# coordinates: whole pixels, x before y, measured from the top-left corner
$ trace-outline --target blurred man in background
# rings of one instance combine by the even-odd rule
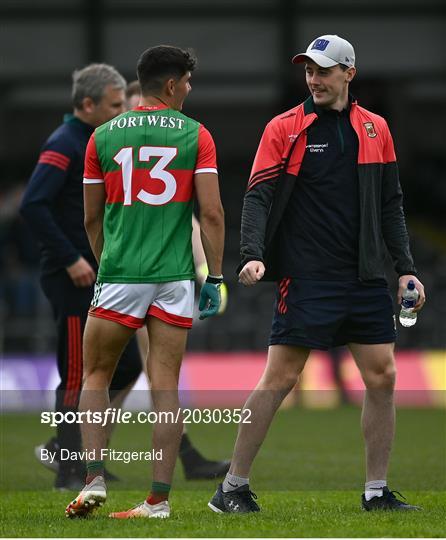
[[[108,387],[121,352],[137,329],[146,326],[150,343],[147,369],[151,383],[151,394],[155,412],[172,413],[176,419],[179,412],[178,379],[188,331],[192,324],[195,276],[191,243],[193,199],[195,191],[200,207],[201,237],[210,273],[200,292],[200,319],[215,315],[219,308],[224,235],[224,216],[219,193],[215,146],[209,132],[202,125],[180,113],[191,88],[189,81],[197,60],[188,52],[174,47],[160,46],[146,50],[139,58],[137,69],[142,95],[141,106],[100,127],[89,140],[86,154],[84,180],[86,230],[96,259],[100,265],[95,292],[86,327],[84,342],[85,375],[79,410],[104,412],[109,406]],[[144,502],[128,511],[110,514],[115,518],[167,518],[170,514],[168,499],[182,432],[182,420],[166,422],[159,420],[153,428],[153,455],[162,455],[153,462],[153,480],[150,494]],[[106,446],[106,431],[100,424],[83,423],[82,432],[85,449],[94,456],[87,462],[86,487],[66,508],[67,517],[83,517],[106,500],[102,451]],[[158,181],[154,185],[146,182],[147,176]],[[150,170],[146,164],[154,158]]]
[[[97,265],[87,239],[84,224],[82,181],[86,145],[95,128],[124,111],[126,80],[112,67],[105,64],[93,64],[73,73],[72,96],[74,111],[64,117],[64,123],[52,133],[44,145],[25,192],[21,207],[22,214],[39,240],[41,251],[41,282],[42,288],[51,305],[57,326],[57,362],[59,374],[61,380],[56,392],[56,410],[62,413],[77,410],[82,380],[82,339],[89,306],[93,295],[93,285],[96,279]],[[140,361],[136,341],[132,341],[126,349],[116,371],[110,388],[116,395],[116,406],[122,401],[122,393],[132,386],[140,372]],[[51,466],[40,457],[43,448],[58,454],[62,448],[76,453],[81,449],[79,425],[62,422],[57,429],[57,436],[46,444],[36,448],[36,455],[44,465]],[[85,467],[81,461],[57,460],[51,464],[56,473],[55,489],[78,489],[83,483]],[[107,473],[108,479],[114,479],[113,475]]]
[[[418,508],[400,501],[388,488],[386,479],[395,422],[394,397],[395,372],[394,347],[396,332],[392,302],[385,279],[384,264],[387,249],[393,258],[399,278],[398,301],[410,280],[414,281],[420,294],[415,310],[421,309],[425,300],[424,288],[418,279],[410,250],[402,204],[402,196],[392,138],[385,120],[361,107],[349,94],[349,86],[355,75],[355,53],[350,43],[334,34],[316,38],[304,53],[294,56],[293,63],[305,62],[306,81],[311,95],[304,103],[276,117],[267,125],[257,152],[244,201],[242,216],[240,282],[247,286],[254,285],[263,278],[279,281],[267,363],[261,380],[244,406],[252,411],[252,424],[240,424],[230,471],[208,505],[216,512],[254,512],[260,510],[249,487],[249,471],[277,409],[297,380],[312,349],[327,349],[334,346],[348,344],[366,387],[362,418],[362,426],[366,449],[366,482],[361,506],[366,510],[413,510]]]

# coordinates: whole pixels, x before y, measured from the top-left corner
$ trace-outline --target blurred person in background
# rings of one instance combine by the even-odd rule
[[[349,93],[349,85],[356,74],[354,49],[349,42],[335,35],[324,35],[314,40],[305,52],[294,56],[293,63],[305,63],[306,82],[311,95],[305,102],[273,119],[266,127],[257,152],[245,196],[242,216],[240,282],[246,286],[255,285],[261,278],[278,281],[278,285],[267,364],[261,379],[244,406],[252,412],[252,424],[240,424],[230,470],[208,505],[216,512],[254,512],[260,510],[249,487],[249,471],[277,409],[300,375],[311,350],[348,344],[366,387],[362,418],[362,426],[366,450],[366,480],[362,503],[363,510],[415,510],[419,508],[399,500],[387,486],[387,472],[395,425],[394,390],[396,372],[394,354],[396,328],[392,302],[385,279],[384,264],[387,249],[392,257],[399,280],[398,302],[411,279],[420,293],[415,310],[420,310],[425,302],[424,287],[418,279],[410,249],[402,203],[402,194],[392,138],[385,119],[360,107]]]
[[[86,152],[84,179],[85,227],[100,270],[84,335],[84,382],[78,409],[104,412],[109,407],[108,388],[121,352],[138,328],[146,326],[150,344],[147,361],[147,369],[151,384],[151,396],[155,413],[172,413],[176,419],[179,413],[178,379],[188,331],[192,325],[195,276],[191,241],[193,198],[195,192],[200,208],[201,237],[210,273],[201,289],[199,307],[201,319],[216,315],[219,308],[224,235],[224,215],[219,192],[215,146],[211,135],[202,125],[181,113],[184,101],[191,90],[189,79],[197,61],[190,52],[166,45],[147,49],[138,60],[137,71],[142,93],[140,106],[101,126],[90,138]],[[140,518],[165,518],[170,516],[169,495],[183,427],[181,416],[179,421],[155,421],[153,429],[153,483],[147,499],[129,511],[113,513],[109,516],[117,519]],[[100,424],[84,423],[82,429],[84,447],[91,456],[87,463],[86,486],[65,510],[68,517],[83,517],[106,501],[103,453],[106,443],[106,430]],[[154,190],[151,182],[146,184],[148,176],[158,181]],[[154,157],[150,171],[143,165]]]
[[[83,374],[82,341],[86,318],[93,294],[97,270],[97,265],[90,247],[84,226],[83,194],[82,180],[86,145],[95,128],[124,111],[126,80],[112,67],[105,64],[92,64],[73,73],[72,98],[74,110],[72,114],[65,115],[63,124],[52,133],[44,145],[25,192],[21,206],[21,213],[38,239],[41,249],[41,286],[51,305],[57,326],[57,361],[60,383],[56,391],[56,411],[63,413],[77,410]],[[42,458],[43,448],[58,454],[62,448],[77,453],[81,448],[79,424],[62,422],[57,428],[57,436],[36,449],[36,456],[43,464],[56,471],[55,489],[77,489],[83,484],[85,465],[79,460],[56,460],[51,464]],[[116,406],[123,400],[118,393],[132,386],[140,372],[140,361],[136,341],[129,344],[115,373],[110,390],[116,394]],[[110,480],[116,479],[109,471],[107,475]]]

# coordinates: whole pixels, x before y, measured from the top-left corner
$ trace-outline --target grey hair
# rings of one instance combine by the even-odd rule
[[[126,81],[115,68],[107,64],[91,64],[80,70],[75,70],[72,75],[73,80],[72,95],[73,106],[78,109],[82,109],[82,102],[85,97],[90,97],[97,105],[103,96],[107,86],[112,86],[113,88],[125,90],[126,86]]]

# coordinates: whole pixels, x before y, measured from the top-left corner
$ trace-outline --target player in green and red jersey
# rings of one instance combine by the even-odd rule
[[[178,378],[188,330],[191,326],[195,277],[191,244],[193,196],[195,191],[200,208],[201,237],[210,273],[200,293],[200,319],[217,314],[220,302],[219,288],[223,279],[221,271],[224,240],[224,220],[219,191],[215,147],[211,135],[203,126],[180,112],[191,87],[189,81],[196,61],[190,53],[174,47],[160,46],[146,50],[138,60],[137,72],[142,91],[141,106],[97,128],[87,147],[84,185],[85,225],[93,251],[99,263],[98,280],[84,336],[84,381],[79,410],[105,411],[109,404],[106,390],[123,347],[138,328],[146,324],[150,341],[148,371],[152,385],[152,400],[156,412],[173,412],[176,419],[178,408]],[[168,517],[170,513],[168,497],[182,430],[182,421],[170,423],[155,423],[153,434],[153,450],[162,454],[162,459],[154,462],[152,490],[146,501],[130,511],[111,514],[114,518],[148,517]],[[102,449],[106,448],[104,428],[97,424],[83,423],[82,428],[84,446],[93,458],[87,464],[86,486],[66,510],[67,517],[84,516],[105,501],[106,491],[103,475]]]
[[[179,451],[179,458],[182,464],[184,471],[187,480],[208,479],[214,479],[218,477],[224,477],[229,470],[230,460],[210,460],[203,456],[190,439],[184,424]],[[194,214],[192,216],[192,247],[196,276],[196,283],[201,287],[207,278],[208,272],[206,257],[201,241],[200,226],[198,221]],[[147,378],[148,384],[150,388],[150,380],[147,374],[146,365],[146,360],[149,349],[149,344],[147,330],[145,326],[137,331],[136,336],[142,362],[142,367]],[[126,93],[127,110],[135,109],[139,106],[141,97],[141,89],[138,79],[127,84]],[[225,283],[222,283],[220,290],[221,300],[218,315],[222,315],[226,309],[228,295]]]

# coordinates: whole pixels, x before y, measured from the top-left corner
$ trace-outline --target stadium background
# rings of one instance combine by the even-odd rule
[[[258,353],[244,364],[248,375],[253,357],[263,361],[271,318],[273,285],[264,284],[248,289],[237,284],[235,269],[237,265],[241,206],[250,166],[264,126],[271,117],[303,100],[307,94],[302,68],[291,65],[290,58],[318,35],[334,32],[350,40],[356,48],[358,74],[351,89],[361,104],[387,117],[396,143],[413,252],[429,299],[414,328],[399,330],[398,344],[403,372],[409,366],[408,385],[426,379],[423,388],[443,389],[446,340],[446,224],[443,213],[446,206],[446,154],[445,150],[446,90],[445,6],[443,0],[373,0],[318,0],[237,0],[190,1],[94,0],[40,0],[0,0],[1,25],[0,48],[4,52],[0,72],[0,318],[0,349],[9,372],[24,372],[40,358],[53,360],[55,344],[54,327],[49,307],[38,287],[38,250],[31,233],[17,213],[19,202],[44,140],[70,109],[71,71],[94,61],[105,61],[117,67],[129,81],[135,78],[135,61],[143,49],[162,42],[195,49],[200,64],[192,79],[193,90],[186,104],[185,113],[202,121],[214,135],[218,151],[222,196],[226,214],[227,237],[224,271],[230,294],[227,312],[217,319],[196,324],[189,338],[188,351],[203,353],[230,352],[228,362],[236,363],[239,351]],[[389,263],[389,281],[394,290],[397,281]],[[351,363],[346,356],[344,374],[351,379]],[[326,384],[323,374],[312,381],[315,386]],[[219,379],[216,360],[213,378]],[[29,361],[17,369],[20,361]]]
[[[446,8],[442,0],[110,0],[0,0],[0,271],[0,375],[2,390],[0,425],[0,535],[32,537],[230,536],[445,537],[446,436],[445,405],[446,305],[446,154],[445,150],[446,102]],[[429,299],[414,328],[398,331],[399,402],[397,431],[389,484],[425,509],[417,516],[375,516],[359,512],[358,497],[363,480],[364,462],[358,406],[323,407],[337,403],[328,355],[319,354],[308,363],[302,388],[319,390],[297,393],[297,403],[319,408],[291,407],[279,413],[253,467],[253,488],[258,492],[263,514],[251,520],[220,520],[205,507],[215,483],[185,481],[180,467],[176,468],[172,500],[175,516],[169,523],[114,523],[107,519],[107,510],[121,510],[138,502],[147,486],[147,463],[109,464],[121,479],[97,519],[67,523],[62,513],[69,495],[51,491],[55,476],[35,461],[32,450],[55,432],[40,422],[36,409],[53,406],[54,394],[29,391],[56,387],[54,327],[49,307],[38,286],[38,248],[17,211],[24,188],[39,154],[40,147],[70,109],[71,72],[93,61],[104,61],[115,65],[129,81],[135,78],[135,61],[143,49],[162,42],[195,49],[200,62],[184,112],[204,122],[216,139],[227,230],[225,273],[230,292],[229,307],[223,316],[194,326],[181,379],[182,388],[216,387],[227,392],[198,393],[206,399],[187,404],[215,406],[218,396],[239,408],[247,389],[255,384],[263,365],[271,317],[272,284],[244,289],[236,281],[241,204],[251,164],[263,127],[271,117],[303,100],[307,95],[302,68],[292,66],[289,59],[317,36],[334,32],[350,40],[356,48],[358,75],[351,88],[361,104],[388,118],[399,159],[412,247]],[[189,427],[194,441],[205,455],[222,460],[230,455],[237,426],[203,423]],[[146,450],[149,433],[146,425],[118,426],[111,445],[118,450]],[[342,372],[350,400],[359,403],[361,386],[350,356],[343,352]],[[394,289],[397,279],[390,270],[390,283]]]

